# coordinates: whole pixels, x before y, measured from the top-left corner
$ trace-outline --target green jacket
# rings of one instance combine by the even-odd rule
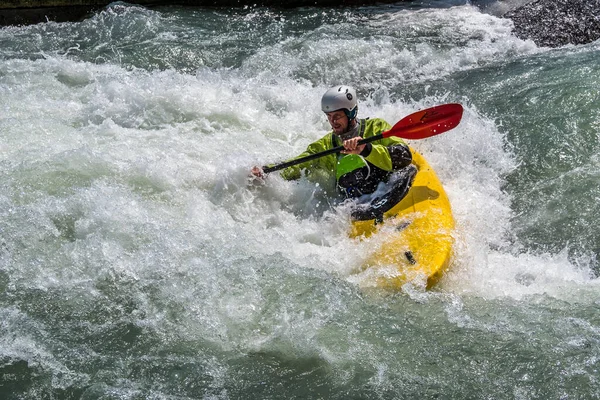
[[[392,172],[400,169],[410,164],[412,158],[407,145],[402,139],[393,136],[391,137],[368,143],[361,154],[368,163],[386,172]],[[339,154],[331,154],[303,163],[286,168],[281,172],[281,176],[287,180],[299,179],[303,172],[310,180],[329,185],[335,185],[336,167]],[[341,140],[332,131],[313,143],[307,147],[306,151],[294,158],[295,159],[324,151],[342,145]],[[360,125],[359,132],[364,130],[363,138],[367,138],[391,129],[391,125],[384,120],[379,118],[359,120]]]

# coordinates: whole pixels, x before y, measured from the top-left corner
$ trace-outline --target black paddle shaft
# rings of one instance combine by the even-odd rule
[[[317,153],[276,165],[272,166],[263,166],[263,173],[268,173],[283,169],[291,166],[299,164],[316,159],[331,154],[340,152],[344,150],[344,146],[337,146],[337,147]],[[379,134],[368,138],[362,139],[357,143],[360,145],[379,140],[384,138],[384,134]]]

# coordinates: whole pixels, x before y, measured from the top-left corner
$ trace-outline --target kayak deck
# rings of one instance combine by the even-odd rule
[[[374,219],[362,221],[353,221],[350,236],[357,238],[366,238],[376,234],[377,247],[370,255],[359,273],[361,277],[360,281],[368,286],[384,287],[398,289],[408,282],[423,283],[428,289],[437,282],[448,267],[452,255],[454,220],[448,198],[434,170],[419,153],[411,149],[413,156],[413,163],[418,170],[413,183],[406,196],[393,207],[384,213],[382,223]]]

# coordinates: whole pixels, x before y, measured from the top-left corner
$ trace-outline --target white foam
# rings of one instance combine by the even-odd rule
[[[29,205],[18,207],[14,218],[30,218],[26,223],[41,228],[37,235],[61,236],[50,216],[75,215],[74,236],[90,247],[73,245],[72,263],[97,257],[90,265],[112,265],[137,279],[156,272],[136,264],[136,260],[163,259],[162,253],[187,260],[194,245],[221,250],[208,257],[226,258],[238,254],[259,259],[277,254],[297,266],[325,271],[347,279],[367,255],[369,241],[358,242],[347,238],[348,220],[342,212],[328,211],[324,193],[308,181],[286,182],[273,174],[262,187],[248,185],[247,174],[251,166],[284,160],[303,151],[306,145],[322,136],[328,127],[317,104],[323,92],[333,82],[354,80],[362,92],[371,94],[361,102],[361,116],[380,116],[392,123],[416,110],[449,101],[445,95],[401,102],[386,87],[401,86],[405,80],[425,80],[500,61],[505,57],[537,51],[535,47],[512,36],[510,23],[466,6],[442,10],[386,13],[366,23],[370,30],[377,26],[381,34],[361,37],[350,24],[345,24],[352,36],[324,39],[318,34],[335,29],[327,24],[319,30],[260,50],[237,70],[200,68],[192,75],[171,70],[149,71],[106,64],[98,65],[57,56],[38,60],[7,60],[0,65],[2,83],[12,88],[3,99],[7,116],[3,120],[3,160],[18,172],[15,182],[33,182],[36,186],[24,195]],[[465,115],[458,129],[428,140],[411,143],[434,166],[448,192],[457,221],[457,252],[448,279],[442,283],[445,291],[469,291],[484,296],[488,291],[481,276],[492,256],[495,264],[511,266],[524,256],[513,252],[510,198],[502,191],[503,178],[516,164],[493,120],[483,115],[465,99]],[[505,279],[502,294],[520,296],[524,292],[513,271],[495,279]],[[439,35],[440,43],[416,44],[410,40],[427,33]],[[375,77],[380,69],[383,78],[374,84],[361,80],[363,76]],[[315,72],[331,83],[314,84],[309,78]],[[536,285],[527,288],[543,291],[545,279],[540,275]],[[565,280],[578,271],[566,264]],[[86,273],[91,281],[100,275],[91,268]],[[157,263],[152,266],[162,273],[171,273]],[[556,257],[542,254],[540,261]],[[320,64],[325,70],[312,70]],[[148,243],[161,243],[153,249]]]

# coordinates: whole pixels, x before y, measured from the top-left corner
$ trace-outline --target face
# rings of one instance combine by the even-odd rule
[[[349,121],[346,115],[343,110],[337,110],[337,111],[326,113],[327,118],[331,126],[334,133],[338,135],[342,134],[348,130]]]

